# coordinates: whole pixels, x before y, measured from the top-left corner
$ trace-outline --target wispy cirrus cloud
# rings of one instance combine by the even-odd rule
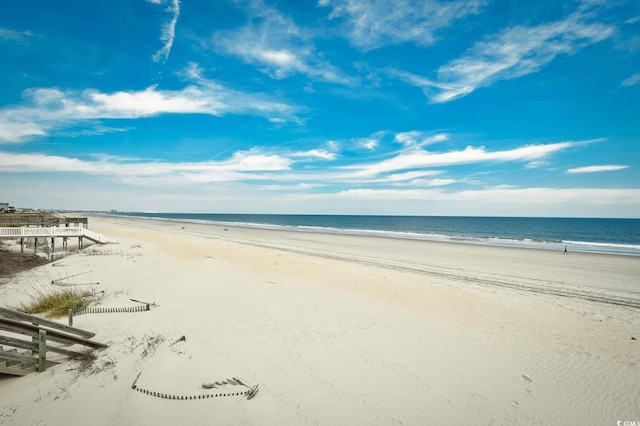
[[[324,59],[321,54],[317,52],[311,40],[311,36],[297,26],[293,20],[283,15],[275,9],[267,6],[262,1],[257,0],[247,3],[248,23],[239,29],[218,31],[214,34],[213,41],[214,49],[220,53],[237,56],[247,63],[258,66],[262,72],[275,79],[282,79],[295,74],[306,74],[310,79],[343,84],[355,84],[357,80],[346,76],[336,67]]]
[[[379,162],[370,164],[345,166],[344,169],[355,170],[356,176],[374,176],[379,174],[405,170],[487,162],[524,161],[530,161],[545,158],[557,152],[576,146],[586,142],[561,142],[549,144],[528,145],[512,149],[504,150],[490,151],[483,147],[475,147],[469,146],[463,150],[458,150],[443,152],[431,152],[421,149],[417,149],[402,153],[389,159]]]
[[[612,36],[615,31],[613,26],[588,21],[588,17],[579,11],[562,20],[530,27],[522,26],[510,27],[475,44],[461,57],[439,68],[436,78],[430,78],[399,70],[390,70],[390,74],[397,77],[410,84],[420,87],[431,102],[438,103],[447,102],[466,96],[478,88],[489,85],[498,80],[512,79],[536,72],[562,54],[571,54],[591,44],[602,41]]]
[[[631,25],[632,24],[636,24],[634,23],[640,22],[640,16],[636,16],[634,17],[629,19],[625,21],[625,24]]]
[[[291,154],[291,158],[299,158],[311,160],[334,160],[337,156],[335,152],[331,152],[326,150],[313,149],[306,151],[298,151]]]
[[[479,189],[468,189],[469,185],[476,188],[479,182],[472,182],[465,176],[452,176],[442,167],[473,163],[503,161],[530,161],[537,158],[546,158],[555,153],[589,142],[585,141],[522,146],[506,150],[489,151],[481,147],[455,151],[429,153],[419,148],[408,154],[402,153],[387,161],[369,164],[362,160],[350,167],[318,165],[315,160],[333,161],[338,155],[323,149],[295,150],[255,147],[248,150],[239,150],[220,160],[181,162],[94,154],[82,159],[41,153],[13,153],[0,151],[0,173],[24,172],[75,173],[84,175],[89,179],[94,176],[140,188],[160,188],[164,191],[173,190],[194,192],[216,188],[218,196],[236,197],[238,193],[258,194],[262,191],[276,191],[296,198],[301,206],[321,200],[348,200],[357,204],[382,201],[392,203],[396,201],[413,202],[445,203],[450,208],[458,203],[485,202],[512,205],[515,198],[531,206],[559,203],[563,205],[606,205],[610,203],[633,210],[640,199],[640,189],[587,189],[521,188],[505,185]],[[386,137],[394,139],[395,135],[385,131]]]
[[[385,182],[398,182],[413,181],[418,179],[422,179],[428,176],[435,176],[443,172],[436,170],[429,170],[427,171],[414,171],[402,173],[392,174],[385,177]]]
[[[630,76],[623,81],[622,81],[621,85],[624,86],[632,86],[638,84],[640,81],[640,73],[637,73]]]
[[[152,56],[153,62],[166,62],[170,54],[175,37],[175,30],[180,14],[180,0],[168,0],[170,3],[166,9],[166,11],[170,14],[170,18],[162,24],[160,40],[163,42],[163,46]],[[149,0],[151,3],[161,5],[165,4],[165,1],[161,0]]]
[[[0,41],[4,40],[13,42],[21,44],[27,43],[30,38],[36,35],[30,31],[18,31],[5,28],[0,28]]]
[[[394,136],[395,141],[407,147],[412,149],[445,141],[449,139],[449,135],[443,133],[433,134],[420,131],[410,131],[408,132],[402,132],[398,133]]]
[[[369,150],[375,150],[378,146],[380,142],[378,139],[373,137],[368,137],[370,138],[359,138],[354,140],[356,146]]]
[[[385,45],[411,42],[421,45],[429,45],[435,42],[435,33],[440,29],[450,26],[453,22],[478,13],[487,2],[483,0],[467,0],[447,1],[425,0],[398,0],[394,1],[378,0],[320,0],[318,5],[332,8],[330,18],[344,18],[347,37],[353,45],[366,50],[374,49]]]
[[[29,114],[19,118],[14,118],[10,116],[12,114],[4,114],[9,117],[3,117],[2,111],[0,111],[0,143],[17,143],[22,142],[29,138],[39,136],[43,136],[47,134],[46,126],[41,123],[37,122],[36,117],[28,117]]]
[[[160,90],[156,85],[140,90],[105,93],[96,89],[76,90],[63,90],[56,88],[38,88],[25,91],[23,97],[25,101],[22,105],[0,108],[0,143],[21,143],[32,137],[47,135],[54,129],[65,128],[83,121],[107,119],[135,119],[166,114],[203,114],[218,116],[233,114],[261,116],[275,122],[296,120],[294,106],[273,100],[263,95],[237,91],[226,87],[215,81],[206,79],[199,75],[197,66],[193,65],[190,72],[191,84],[179,90]]]
[[[575,174],[584,173],[595,173],[602,172],[623,170],[629,167],[626,165],[597,165],[591,166],[572,168],[568,169],[567,173]]]
[[[364,149],[373,151],[382,146],[391,146],[399,144],[403,147],[398,152],[412,150],[428,145],[434,144],[448,140],[449,135],[445,133],[438,133],[419,131],[415,130],[395,133],[390,131],[382,130],[373,133],[365,137],[357,137],[349,140],[341,141],[341,145],[348,145],[360,149]],[[332,141],[331,143],[338,145],[337,141]]]
[[[255,147],[248,150],[242,150],[232,153],[227,159],[189,162],[174,162],[156,159],[123,157],[96,153],[83,159],[42,153],[22,153],[0,152],[0,173],[24,172],[74,173],[97,176],[106,176],[125,183],[138,185],[160,187],[171,185],[205,184],[215,182],[236,182],[246,184],[252,184],[270,182],[284,182],[290,187],[307,179],[311,181],[308,187],[322,185],[327,178],[331,179],[331,173],[320,172],[317,174],[292,170],[298,162],[306,167],[309,161],[329,161],[335,159],[335,154],[319,149],[292,152],[287,150],[276,151]]]
[[[292,160],[277,154],[265,154],[255,150],[235,152],[229,160],[219,161],[187,162],[174,163],[163,161],[144,160],[134,159],[122,159],[111,156],[91,156],[95,158],[86,160],[60,156],[34,153],[30,154],[20,154],[0,152],[0,170],[4,172],[72,172],[97,175],[109,175],[122,178],[168,176],[183,176],[192,180],[197,176],[214,180],[236,181],[252,179],[252,172],[268,172],[289,170]]]

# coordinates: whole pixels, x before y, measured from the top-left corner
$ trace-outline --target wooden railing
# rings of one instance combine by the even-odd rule
[[[103,235],[92,231],[86,228],[80,228],[82,231],[83,236],[91,240],[101,243],[115,243],[116,241],[117,240],[113,239],[107,237]],[[64,228],[67,229],[71,229],[69,228]]]
[[[55,226],[70,226],[70,225],[88,227],[88,218],[84,217],[69,217],[57,216],[50,214],[24,213],[0,213],[0,226],[11,226],[15,227],[24,226],[38,226],[42,227]]]
[[[67,345],[80,345],[94,349],[107,348],[105,344],[90,340],[95,334],[94,333],[51,321],[31,315],[0,307],[0,331],[6,332],[0,335],[0,373],[16,375],[25,375],[35,371],[44,372],[47,367],[59,363],[47,359],[47,352],[52,352],[69,357],[80,356],[82,353],[49,344],[50,341]],[[31,342],[14,336],[21,335],[32,337]],[[27,350],[21,353],[18,349]]]
[[[101,243],[112,243],[116,241],[103,235],[82,227],[4,227],[0,229],[0,238],[38,238],[43,237],[47,238],[66,237],[85,237],[90,240]]]

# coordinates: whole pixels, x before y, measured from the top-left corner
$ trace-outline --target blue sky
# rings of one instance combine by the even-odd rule
[[[501,0],[347,0],[281,1],[163,0],[45,1],[4,2],[0,9],[0,199],[20,207],[98,210],[265,213],[640,217],[640,4],[637,0],[529,1]]]

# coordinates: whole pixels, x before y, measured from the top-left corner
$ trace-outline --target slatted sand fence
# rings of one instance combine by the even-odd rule
[[[71,312],[73,316],[76,316],[88,314],[95,314],[118,313],[131,313],[149,311],[151,306],[148,304],[146,305],[125,306],[117,307],[111,307],[91,306],[81,309],[73,309]]]
[[[98,349],[107,348],[106,344],[90,340],[96,334],[90,332],[24,313],[0,307],[0,373],[22,376],[36,371],[43,372],[49,366],[60,363],[46,359],[48,353],[55,353],[67,357],[73,357],[82,355],[80,352],[62,347],[59,345],[77,345],[92,349]],[[30,341],[21,336],[31,337]]]
[[[129,299],[138,305],[128,306],[109,307],[95,306],[90,306],[80,309],[74,306],[73,308],[68,310],[68,320],[69,326],[73,326],[73,318],[76,316],[90,314],[99,314],[122,313],[133,313],[150,311],[151,306],[159,306],[151,302],[145,302],[135,299]]]

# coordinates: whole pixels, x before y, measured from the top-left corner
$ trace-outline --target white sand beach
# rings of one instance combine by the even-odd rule
[[[69,277],[68,282],[105,291],[102,307],[138,306],[132,299],[156,303],[149,312],[78,315],[73,326],[95,332],[95,340],[108,344],[90,370],[80,373],[72,360],[27,377],[0,377],[0,425],[333,425],[438,425],[461,424],[533,425],[615,425],[617,421],[640,420],[640,257],[575,253],[371,237],[257,229],[116,217],[89,217],[90,229],[116,239],[118,244],[95,246],[22,274],[0,288],[0,306],[14,306],[26,300],[35,287],[46,287],[52,280]],[[249,389],[229,379],[237,378],[249,386],[260,385],[253,399],[236,395],[194,400],[175,400],[155,397],[131,388],[137,377],[136,388],[176,396],[241,393]],[[215,389],[201,389],[202,383],[223,383]]]

